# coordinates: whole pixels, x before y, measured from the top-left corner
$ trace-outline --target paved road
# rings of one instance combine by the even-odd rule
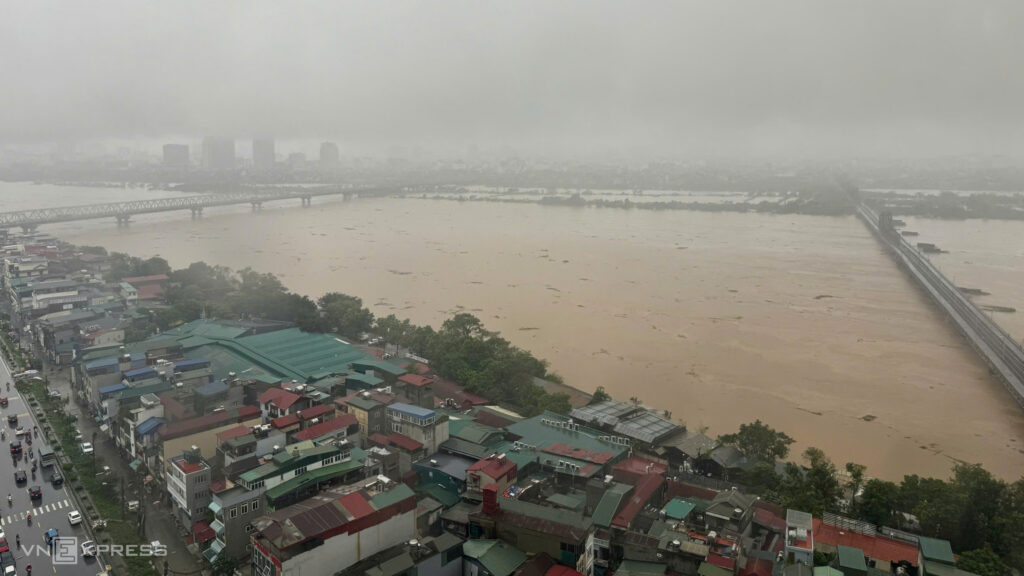
[[[0,357],[0,395],[9,397],[9,406],[0,410],[4,416],[0,426],[5,432],[4,455],[0,456],[0,487],[6,488],[14,501],[10,504],[1,500],[0,525],[15,553],[15,561],[19,576],[26,573],[25,566],[32,565],[34,575],[43,576],[51,573],[63,576],[92,576],[101,572],[103,568],[93,559],[82,559],[79,550],[77,564],[53,564],[44,537],[45,530],[55,528],[62,537],[75,537],[81,542],[89,539],[83,525],[71,526],[67,514],[74,509],[74,500],[63,486],[55,488],[50,481],[53,468],[38,468],[35,480],[32,479],[27,440],[22,440],[23,454],[17,458],[10,455],[9,444],[13,438],[15,427],[8,425],[8,417],[16,414],[20,425],[30,432],[35,424],[27,405],[12,384],[9,393],[5,385],[12,382],[11,373],[4,360]],[[24,470],[28,477],[26,483],[17,486],[13,475],[18,468]],[[29,496],[29,486],[39,486],[42,490],[42,498],[33,502]],[[42,438],[33,438],[33,452],[42,444]],[[29,512],[33,514],[30,522],[27,517]],[[21,548],[16,545],[20,536]]]

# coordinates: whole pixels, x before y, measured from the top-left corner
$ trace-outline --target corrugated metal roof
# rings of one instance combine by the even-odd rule
[[[949,541],[926,537],[919,537],[919,548],[925,560],[933,560],[951,564],[955,562]]]
[[[464,555],[477,561],[493,576],[509,576],[521,565],[527,560],[526,554],[519,550],[499,540],[468,540],[463,545],[463,551]]]
[[[603,527],[609,527],[619,508],[632,488],[626,485],[616,483],[611,486],[604,494],[596,507],[592,516],[595,525]]]
[[[689,515],[696,507],[694,503],[686,501],[678,497],[672,499],[669,503],[664,506],[663,510],[667,517],[677,520],[682,520],[688,517]]]
[[[156,431],[161,426],[165,423],[162,418],[152,417],[138,425],[135,430],[138,435],[147,435]]]
[[[837,547],[838,564],[840,568],[847,568],[866,573],[867,567],[863,551],[859,549],[841,545]]]

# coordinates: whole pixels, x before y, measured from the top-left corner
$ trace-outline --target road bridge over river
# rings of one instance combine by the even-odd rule
[[[38,209],[0,213],[0,228],[20,227],[24,230],[31,230],[43,224],[113,217],[120,224],[126,224],[133,215],[174,211],[190,211],[193,218],[200,216],[204,208],[241,204],[250,204],[255,212],[260,210],[265,202],[290,199],[300,199],[303,206],[310,206],[314,197],[340,195],[344,196],[346,200],[353,197],[384,196],[401,192],[403,187],[333,187],[265,189],[153,199],[123,202]]]
[[[1006,388],[1019,405],[1024,409],[1024,350],[1018,342],[1001,328],[968,298],[934,266],[924,254],[909,244],[890,223],[891,219],[882,217],[871,207],[861,204],[858,210],[858,216],[887,248],[895,260],[946,314],[981,357],[988,363],[991,371],[999,375]]]

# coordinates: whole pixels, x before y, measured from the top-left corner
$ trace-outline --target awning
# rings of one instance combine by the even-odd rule
[[[192,526],[192,532],[194,537],[197,542],[204,543],[214,539],[216,535],[214,531],[209,524],[204,521],[200,521]]]
[[[137,471],[139,467],[142,463],[140,459],[134,459],[129,465],[129,466],[133,471]]]
[[[218,502],[214,501],[212,501],[209,505],[208,507],[215,515],[220,513],[222,509],[222,507]]]
[[[109,426],[106,424],[102,424],[99,429],[103,432],[107,432],[109,430]]]

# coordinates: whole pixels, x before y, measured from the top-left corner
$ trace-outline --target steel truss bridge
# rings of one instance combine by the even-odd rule
[[[277,190],[260,190],[211,194],[122,202],[38,209],[0,213],[0,228],[20,227],[25,230],[31,230],[44,224],[113,217],[120,224],[126,224],[133,215],[174,211],[190,211],[193,218],[200,216],[204,208],[242,204],[250,204],[254,211],[259,211],[266,202],[290,199],[301,199],[303,206],[310,206],[313,197],[322,196],[343,195],[347,200],[353,197],[380,196],[398,193],[405,190],[401,187],[331,187],[327,188],[292,188]]]
[[[939,306],[995,374],[999,375],[1005,387],[1017,403],[1024,409],[1024,348],[982,311],[936,268],[922,253],[907,242],[898,231],[883,224],[873,209],[863,204],[858,209],[858,216],[889,250],[890,255],[916,282],[929,297]]]

